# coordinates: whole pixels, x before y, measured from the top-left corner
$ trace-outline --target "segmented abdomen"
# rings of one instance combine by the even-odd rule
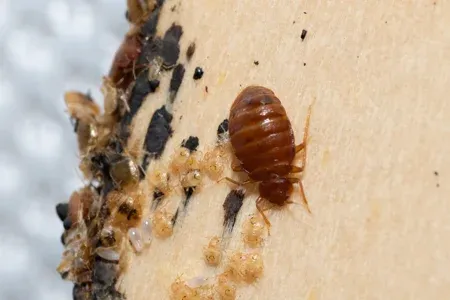
[[[271,90],[263,87],[255,86],[250,86],[243,90],[238,96],[234,102],[230,111],[229,122],[229,131],[231,142],[236,156],[240,161],[244,170],[248,173],[250,178],[257,181],[268,179],[272,174],[282,176],[287,175],[290,171],[292,162],[295,155],[295,142],[291,124],[280,101]]]

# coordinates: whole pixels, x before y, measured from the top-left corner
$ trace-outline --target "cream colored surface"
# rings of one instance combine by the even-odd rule
[[[313,215],[309,216],[301,205],[292,205],[280,211],[269,213],[273,231],[263,247],[265,273],[259,283],[238,289],[239,299],[448,299],[450,295],[450,184],[450,100],[450,1],[370,1],[246,1],[238,0],[222,1],[198,0],[182,2],[174,13],[169,8],[179,1],[166,1],[158,31],[162,33],[175,21],[183,26],[182,61],[189,42],[196,40],[197,48],[192,61],[186,65],[186,75],[174,106],[174,136],[169,142],[163,157],[166,162],[182,139],[192,135],[199,136],[201,151],[215,142],[217,125],[227,117],[230,105],[240,90],[249,84],[258,84],[273,89],[283,103],[293,124],[297,140],[301,140],[307,107],[316,98],[312,114],[307,169],[303,181]],[[123,283],[129,300],[168,299],[170,285],[179,274],[189,278],[216,274],[217,270],[206,266],[202,259],[202,250],[211,236],[221,234],[223,215],[222,203],[231,187],[227,183],[209,184],[191,201],[186,216],[180,219],[173,236],[167,240],[155,240],[149,249],[133,260]],[[240,230],[246,216],[255,211],[256,193],[246,198],[228,250],[243,248]],[[206,73],[200,81],[193,81],[192,76],[195,66],[202,66]],[[160,97],[153,97],[145,104],[157,108],[165,101]],[[305,40],[299,39],[302,29],[309,30]],[[161,86],[166,87],[170,77],[165,77]],[[301,201],[297,192],[293,200]]]

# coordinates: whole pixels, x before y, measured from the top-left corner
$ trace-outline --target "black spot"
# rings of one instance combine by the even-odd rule
[[[192,136],[190,136],[187,140],[183,140],[181,144],[182,147],[186,148],[191,152],[196,151],[199,145],[199,141],[198,137]]]
[[[254,63],[257,67],[259,65],[259,61],[254,61]]]
[[[434,171],[434,175],[436,176],[440,176],[439,175],[438,171]]]
[[[79,124],[79,119],[73,118],[69,118],[70,121],[73,127],[75,134],[78,130]]]
[[[114,262],[106,260],[98,256],[96,256],[94,260],[93,267],[93,282],[99,283],[108,286],[113,286],[116,281],[119,269],[118,264]]]
[[[176,10],[176,5],[173,5],[170,10],[173,12]]]
[[[196,46],[195,42],[192,42],[189,46],[186,52],[186,56],[188,61],[190,61],[195,52],[196,48]]]
[[[227,196],[223,205],[224,211],[224,219],[223,226],[227,228],[230,232],[233,230],[234,225],[236,221],[237,214],[238,214],[243,204],[243,201],[245,194],[243,190],[232,190]]]
[[[68,203],[60,203],[56,205],[56,211],[58,218],[62,221],[63,221],[67,218],[68,214]]]
[[[136,80],[129,99],[129,103],[130,111],[126,112],[121,121],[120,128],[121,128],[120,133],[120,138],[125,141],[129,135],[129,128],[128,128],[131,123],[132,119],[140,108],[146,97],[152,90],[151,84],[148,80],[148,70],[146,70],[141,72],[138,76]]]
[[[130,22],[131,21],[129,17],[129,12],[127,9],[125,12],[125,17],[128,22]]]
[[[307,34],[307,30],[303,29],[301,35],[302,42],[304,40]]]
[[[179,43],[181,37],[183,33],[182,26],[173,24],[166,32],[163,39],[163,44],[161,56],[163,57],[164,61],[163,66],[167,69],[172,68],[176,64],[179,57],[180,50]]]
[[[175,225],[179,215],[179,209],[177,209],[176,213],[173,215],[175,216],[173,216],[171,221],[172,225]]]
[[[294,24],[297,22],[294,20],[293,23]]]
[[[185,72],[185,68],[182,64],[178,64],[173,71],[169,89],[170,97],[170,102],[173,103],[183,80]]]
[[[187,207],[189,204],[192,196],[195,191],[196,187],[194,185],[193,187],[189,187],[183,188],[184,192],[186,197],[183,204],[184,208],[188,208]]]
[[[152,159],[156,159],[160,157],[170,136],[172,135],[173,131],[170,124],[172,120],[173,116],[166,109],[164,105],[160,109],[156,110],[152,117],[147,132],[144,145],[144,150],[148,153],[145,155]],[[143,165],[144,171],[147,165]]]
[[[104,299],[113,300],[121,300],[126,299],[124,295],[115,290],[115,287],[119,273],[120,269],[117,263],[102,259],[101,257],[96,256],[93,264],[92,287],[92,299],[97,300],[106,300]]]
[[[154,80],[152,80],[149,82],[150,86],[151,92],[155,92],[158,87],[159,87],[160,83],[160,81],[156,79]]]
[[[84,283],[80,284],[74,284],[73,290],[72,293],[73,300],[91,300],[92,298],[91,288],[92,288],[90,283]]]
[[[194,71],[193,79],[196,80],[197,80],[201,79],[204,73],[203,69],[200,67],[196,67]]]
[[[161,9],[158,7],[151,13],[149,18],[141,28],[141,35],[145,37],[153,37],[156,33],[157,26],[159,19]]]
[[[229,122],[228,119],[223,120],[221,123],[218,127],[217,131],[217,135],[218,141],[221,141],[225,139],[228,132],[228,126]]]
[[[208,90],[208,86],[205,86],[205,92],[208,93],[209,91]]]
[[[69,230],[72,225],[71,219],[68,217],[66,217],[63,222],[63,225],[65,230]]]
[[[304,66],[306,66],[306,63],[303,63]]]
[[[65,245],[65,237],[64,232],[62,235],[61,233],[60,240],[62,245]]]
[[[302,12],[305,14],[307,14],[307,12]]]
[[[161,202],[165,194],[158,189],[155,189],[153,192],[153,201],[152,208],[153,210],[157,208]]]

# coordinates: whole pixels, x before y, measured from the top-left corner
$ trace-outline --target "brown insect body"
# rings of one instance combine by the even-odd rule
[[[141,39],[138,33],[127,34],[124,39],[124,40],[119,48],[116,53],[109,73],[111,80],[117,87],[125,89],[133,80],[133,71],[135,67],[135,63],[137,59],[141,52],[142,44]]]
[[[229,121],[229,127],[230,141],[240,165],[233,167],[233,170],[246,172],[252,182],[259,182],[259,188],[260,198],[257,203],[263,198],[274,204],[280,206],[290,203],[288,200],[293,190],[293,183],[299,183],[303,195],[303,189],[298,178],[288,177],[292,173],[297,173],[303,171],[306,153],[303,157],[303,167],[293,166],[293,161],[297,152],[305,148],[307,132],[309,124],[309,115],[308,115],[303,143],[297,146],[295,144],[295,139],[291,124],[284,108],[274,92],[264,87],[258,86],[249,86],[240,93],[235,100],[230,110]],[[258,205],[259,212],[263,212]],[[267,224],[269,222],[263,214]]]

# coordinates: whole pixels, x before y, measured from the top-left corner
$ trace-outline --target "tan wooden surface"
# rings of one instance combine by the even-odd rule
[[[223,1],[198,0],[183,1],[173,13],[169,8],[180,1],[169,1],[165,4],[158,30],[161,34],[175,21],[183,26],[182,59],[190,41],[196,41],[197,49],[191,62],[186,65],[187,72],[174,106],[174,136],[169,142],[163,157],[166,162],[183,138],[193,135],[200,137],[200,150],[213,145],[218,124],[227,117],[231,103],[242,88],[251,84],[263,85],[274,90],[283,103],[294,126],[297,142],[301,139],[307,107],[316,99],[312,115],[307,169],[303,181],[313,215],[309,216],[301,205],[292,205],[282,210],[269,213],[272,226],[271,236],[262,248],[265,266],[264,277],[255,284],[238,289],[238,299],[448,299],[450,295],[450,184],[450,100],[450,1],[323,1],[249,1],[235,0]],[[209,184],[193,198],[186,216],[181,218],[173,236],[168,240],[157,240],[139,256],[133,259],[123,284],[129,300],[168,299],[170,285],[179,274],[185,278],[216,275],[219,271],[206,266],[202,259],[202,250],[211,236],[221,234],[223,214],[222,203],[231,187],[227,183]],[[228,250],[242,249],[241,228],[246,216],[255,211],[256,193],[246,197]],[[166,100],[162,92],[144,105],[151,112]],[[193,81],[192,75],[196,65],[205,69],[204,79]],[[171,78],[166,73],[160,88],[165,90]],[[300,37],[303,28],[309,32],[303,42]],[[148,116],[141,112],[140,122],[148,122]],[[301,201],[297,192],[292,200]]]

